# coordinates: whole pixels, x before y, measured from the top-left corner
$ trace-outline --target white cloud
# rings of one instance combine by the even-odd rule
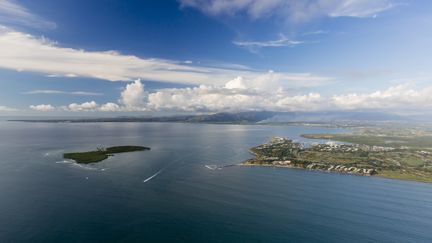
[[[18,110],[10,107],[4,106],[0,106],[0,112],[5,112],[16,111]]]
[[[98,104],[94,101],[90,101],[92,102],[85,102],[81,104],[73,103],[69,105],[68,105],[67,109],[71,111],[77,112],[78,111],[93,111],[97,110],[98,106]]]
[[[329,11],[329,16],[334,17],[375,17],[379,13],[387,10],[395,6],[390,0],[346,0],[344,1],[340,1],[330,13]]]
[[[412,111],[425,110],[432,108],[432,86],[419,90],[411,88],[407,85],[399,85],[370,93],[360,94],[355,93],[338,95],[329,97],[325,97],[318,93],[297,94],[293,94],[279,87],[265,90],[261,89],[238,89],[236,85],[231,86],[227,84],[237,83],[242,80],[239,78],[227,83],[226,87],[205,86],[201,86],[193,88],[173,89],[165,89],[149,94],[149,101],[146,108],[157,110],[174,110],[197,111],[233,111],[256,110],[293,111],[360,110],[358,109],[384,110],[382,109],[395,111],[408,110]]]
[[[109,103],[104,104],[100,106],[99,110],[103,112],[115,112],[120,111],[122,110],[120,106],[118,104],[109,102]]]
[[[332,97],[332,102],[338,109],[426,109],[432,107],[432,86],[419,90],[415,90],[405,83],[400,85],[394,86],[382,91],[377,91],[370,93],[359,94],[355,93],[340,95],[336,95]]]
[[[51,29],[56,27],[55,23],[50,22],[43,19],[31,13],[27,9],[22,6],[18,5],[15,1],[9,0],[0,0],[0,24],[6,25],[10,25],[14,26],[16,25],[29,27],[42,28],[47,28]]]
[[[129,110],[141,110],[144,108],[147,101],[147,95],[148,95],[144,90],[144,86],[141,82],[140,80],[137,80],[132,83],[128,84],[125,89],[121,92],[121,98],[120,103],[122,103]]]
[[[330,33],[329,32],[321,30],[315,30],[317,31],[312,31],[306,32],[301,35],[305,36],[318,35],[322,35]]]
[[[62,109],[68,111],[91,111],[114,112],[137,111],[180,111],[197,112],[248,111],[257,110],[284,111],[320,111],[343,110],[375,110],[400,111],[426,111],[432,109],[432,86],[418,90],[404,84],[373,92],[360,94],[356,93],[336,95],[327,97],[317,93],[292,93],[278,86],[266,89],[254,88],[248,88],[246,82],[243,78],[239,77],[222,86],[204,85],[190,88],[168,88],[149,93],[145,91],[143,86],[139,80],[129,84],[122,93],[118,104],[114,103],[108,103],[100,105],[93,101],[80,104],[73,103]]]
[[[55,107],[51,106],[53,105],[47,104],[41,104],[39,105],[30,105],[30,109],[38,111],[42,111],[46,112],[47,111],[51,111],[55,110]]]
[[[30,71],[53,75],[73,77],[77,76],[95,78],[113,81],[131,81],[139,78],[145,80],[160,81],[189,84],[223,85],[228,80],[240,76],[250,79],[254,79],[266,73],[262,71],[240,68],[231,65],[227,67],[208,67],[161,59],[145,59],[134,56],[124,55],[114,51],[96,52],[60,47],[55,43],[43,38],[37,38],[31,35],[0,27],[0,68],[12,69],[19,71]],[[279,76],[282,81],[294,86],[301,86],[305,83],[319,85],[330,80],[332,78],[305,73],[289,73],[279,72]]]
[[[336,17],[373,17],[377,14],[395,6],[391,0],[312,0],[308,1],[290,0],[180,0],[182,6],[195,8],[207,14],[215,16],[220,15],[232,15],[246,13],[251,19],[256,19],[274,16],[295,22],[306,21],[314,18],[323,16]]]
[[[86,96],[100,96],[104,94],[95,92],[77,91],[70,91],[52,90],[32,90],[30,91],[24,92],[24,94],[65,94],[69,95]]]
[[[300,44],[305,43],[301,41],[299,41],[291,40],[284,36],[285,35],[280,35],[280,38],[276,40],[264,41],[235,41],[233,42],[234,44],[242,47],[246,47],[253,50],[257,48],[274,47],[293,47]]]
[[[242,77],[238,77],[226,83],[224,87],[227,89],[246,89],[246,86],[244,82]]]
[[[149,94],[149,101],[148,106],[150,110],[175,111],[209,111],[213,112],[228,111],[266,110],[279,111],[310,111],[319,109],[322,105],[322,99],[320,95],[314,93],[303,95],[292,95],[281,90],[270,92],[254,91],[242,89],[229,89],[203,85],[195,88],[171,89],[165,89]]]

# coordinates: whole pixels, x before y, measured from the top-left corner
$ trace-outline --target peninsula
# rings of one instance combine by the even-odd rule
[[[64,153],[63,156],[66,159],[71,159],[77,162],[78,163],[86,164],[98,162],[102,161],[106,159],[110,156],[113,156],[113,154],[120,153],[137,151],[150,150],[150,148],[149,147],[137,146],[113,146],[115,147],[102,148],[98,148],[98,149],[94,151],[82,152],[68,153]]]
[[[266,166],[295,168],[352,174],[366,176],[379,176],[389,178],[427,182],[432,182],[432,152],[426,150],[409,148],[404,146],[396,147],[382,146],[362,144],[342,144],[333,142],[321,143],[315,143],[308,146],[298,143],[286,138],[275,137],[268,143],[254,147],[250,150],[256,157],[245,161],[241,165],[252,166]]]

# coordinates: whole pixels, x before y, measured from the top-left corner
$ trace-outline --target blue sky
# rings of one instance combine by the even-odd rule
[[[298,111],[339,110],[382,110],[398,112],[430,112],[432,104],[432,47],[432,2],[424,0],[319,0],[304,1],[284,0],[214,0],[132,1],[110,0],[101,1],[13,0],[0,0],[0,114],[75,114],[79,115],[146,114],[173,112],[205,112],[259,110]]]

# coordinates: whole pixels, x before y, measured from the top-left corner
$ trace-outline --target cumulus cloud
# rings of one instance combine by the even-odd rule
[[[215,16],[222,15],[232,15],[246,13],[251,19],[256,19],[275,16],[295,22],[304,21],[323,16],[334,17],[372,17],[379,13],[388,10],[396,5],[390,0],[312,0],[308,1],[288,0],[180,0],[181,6],[195,8],[207,14]]]
[[[98,106],[98,104],[94,101],[90,101],[92,102],[85,102],[80,104],[76,103],[71,103],[73,104],[68,105],[67,109],[74,112],[79,111],[93,111],[97,110]]]
[[[253,70],[233,65],[216,67],[200,66],[180,61],[174,61],[162,59],[146,59],[128,55],[123,55],[114,51],[97,52],[61,47],[52,41],[9,29],[4,27],[0,27],[0,68],[11,69],[21,71],[32,71],[56,76],[97,78],[112,81],[130,81],[140,78],[144,80],[159,81],[197,85],[201,84],[212,85],[223,85],[226,81],[241,75],[248,79],[253,79],[266,73],[261,70]],[[307,73],[290,73],[280,72],[279,76],[283,82],[301,86],[305,83],[319,85],[332,79],[331,78]]]
[[[30,91],[24,92],[24,94],[65,94],[69,95],[86,96],[100,96],[104,94],[95,92],[77,91],[70,91],[52,90],[32,90]]]
[[[137,80],[132,83],[128,84],[125,89],[121,92],[121,96],[120,103],[121,103],[129,110],[141,110],[144,108],[147,101],[147,95],[148,95],[144,90],[144,86],[141,82],[140,80]]]
[[[56,27],[55,23],[46,20],[31,13],[29,10],[13,1],[9,0],[0,0],[0,24],[16,26],[16,25],[29,27],[42,28],[47,28],[51,29]]]
[[[260,111],[264,110],[275,111],[301,111],[366,110],[411,111],[431,110],[432,106],[432,86],[418,90],[406,84],[398,85],[369,93],[352,93],[329,96],[324,96],[317,92],[303,93],[293,93],[281,87],[276,86],[256,88],[260,86],[253,84],[256,80],[246,80],[240,76],[221,86],[209,85],[202,85],[194,87],[180,88],[166,88],[151,92],[147,92],[139,79],[127,85],[121,93],[118,103],[110,102],[99,106],[95,101],[87,102],[80,104],[74,103],[57,110],[72,111],[127,112],[136,111],[215,112]],[[44,111],[54,110],[55,108],[49,105],[30,106],[32,109]]]
[[[246,89],[246,85],[243,80],[243,78],[239,76],[239,77],[236,78],[226,83],[224,87],[227,89]]]
[[[242,89],[231,89],[224,87],[218,87],[201,85],[201,86],[192,88],[172,89],[165,89],[149,94],[148,108],[152,110],[187,111],[206,111],[210,112],[227,111],[241,111],[262,110],[285,111],[310,111],[322,108],[322,99],[320,95],[312,93],[303,95],[293,95],[280,89],[272,92],[268,92],[256,90]]]
[[[47,104],[41,104],[39,105],[30,105],[30,109],[37,111],[42,111],[46,112],[47,111],[51,111],[55,110],[55,107],[51,106],[53,105]]]
[[[408,110],[424,110],[432,108],[432,86],[417,90],[405,84],[394,86],[387,89],[368,93],[354,93],[337,95],[326,97],[318,93],[294,94],[285,90],[281,87],[272,89],[249,89],[244,87],[241,77],[228,82],[224,87],[207,86],[203,85],[198,87],[177,89],[165,89],[149,94],[147,108],[154,110],[174,110],[197,111],[233,111],[256,110],[291,111],[311,111],[346,110],[391,110],[395,111]]]
[[[105,104],[104,104],[100,106],[99,110],[103,112],[115,112],[120,111],[122,110],[120,106],[119,105],[115,103],[110,102]]]
[[[385,90],[362,94],[353,93],[333,96],[331,100],[334,105],[340,109],[423,109],[432,107],[432,86],[417,91],[406,84],[396,85]]]

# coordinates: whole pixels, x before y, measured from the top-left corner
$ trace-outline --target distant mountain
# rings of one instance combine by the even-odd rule
[[[94,118],[64,119],[21,119],[9,120],[11,121],[34,122],[68,122],[73,123],[96,122],[179,122],[202,123],[254,123],[271,118],[278,113],[273,112],[262,111],[260,112],[250,112],[228,113],[219,113],[204,115],[183,115],[177,116],[155,117],[126,117],[104,118]]]
[[[187,121],[190,122],[217,123],[254,123],[269,119],[273,117],[279,113],[267,111],[260,111],[258,112],[250,112],[228,113],[219,113],[207,115],[202,115],[190,117]]]
[[[283,112],[261,111],[252,111],[250,112],[246,112],[230,113],[226,112],[202,115],[184,115],[176,116],[154,117],[127,117],[105,118],[56,119],[48,119],[14,120],[12,121],[35,122],[68,122],[72,123],[95,122],[179,122],[202,123],[235,123],[239,124],[254,123],[268,124],[277,123],[308,122],[322,123],[333,122],[344,122],[355,121],[359,122],[372,121],[409,121],[406,117],[380,112]]]
[[[352,112],[340,111],[333,111],[331,112],[287,112],[275,114],[274,116],[260,122],[263,123],[272,123],[295,122],[323,122],[346,121],[402,121],[408,118],[397,115],[387,113],[379,112],[366,112],[356,111]]]

